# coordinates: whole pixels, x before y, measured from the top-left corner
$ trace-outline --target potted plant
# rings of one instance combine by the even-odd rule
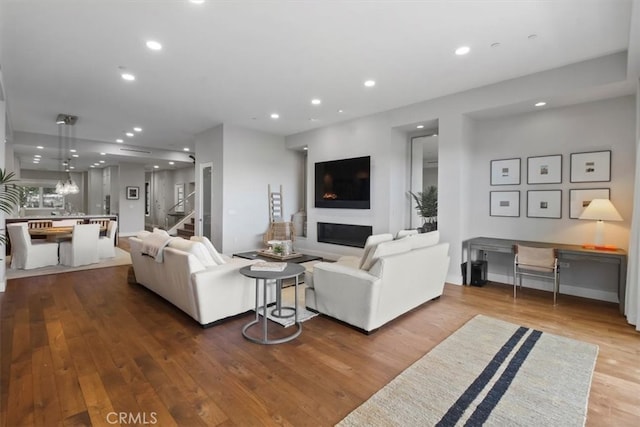
[[[429,186],[426,191],[415,193],[409,192],[415,201],[416,203],[415,208],[421,218],[422,216],[423,224],[418,230],[422,232],[429,232],[437,229],[437,217],[438,195],[436,186]]]
[[[20,187],[15,185],[14,172],[8,172],[4,169],[0,168],[0,211],[1,211],[7,214],[12,214],[16,207],[20,205],[21,195],[22,195]],[[5,245],[7,240],[5,235],[0,235],[0,245]]]

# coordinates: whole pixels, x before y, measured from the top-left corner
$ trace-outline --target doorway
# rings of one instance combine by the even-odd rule
[[[206,237],[210,240],[212,240],[212,212],[213,208],[212,204],[213,200],[212,189],[212,173],[213,165],[212,161],[207,163],[202,163],[199,170],[200,176],[199,202],[198,217],[198,230],[195,230],[197,234]]]

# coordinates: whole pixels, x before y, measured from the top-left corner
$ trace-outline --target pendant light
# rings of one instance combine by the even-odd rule
[[[61,166],[64,166],[64,172],[67,172],[67,180],[58,180],[55,188],[55,192],[60,195],[77,194],[79,191],[79,187],[73,180],[70,174],[71,159],[63,160],[63,144],[64,146],[64,154],[68,153],[70,144],[75,142],[75,128],[73,127],[77,121],[77,116],[65,114],[58,114],[56,121],[58,128],[59,157],[61,161]]]

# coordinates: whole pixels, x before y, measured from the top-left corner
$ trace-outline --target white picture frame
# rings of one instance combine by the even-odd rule
[[[551,155],[547,156],[543,156],[527,157],[527,184],[558,184],[562,182],[562,155]]]
[[[520,191],[490,191],[490,216],[503,217],[520,217]]]
[[[549,218],[558,219],[562,217],[562,190],[529,190],[527,193],[527,217],[532,218]]]
[[[581,182],[611,182],[611,150],[577,153],[572,153],[570,157],[570,182],[574,183]]]
[[[590,189],[571,189],[569,199],[569,210],[571,219],[578,219],[584,210],[593,199],[610,199],[610,188],[594,188]]]
[[[510,159],[504,159],[492,160],[490,163],[490,185],[494,186],[505,185],[519,185],[521,181],[521,158],[512,158]]]

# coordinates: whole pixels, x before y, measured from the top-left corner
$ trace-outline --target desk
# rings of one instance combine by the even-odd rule
[[[600,263],[616,264],[618,267],[618,295],[620,312],[624,315],[624,309],[626,288],[627,255],[626,251],[620,249],[614,250],[604,250],[588,249],[578,245],[573,245],[554,243],[516,240],[484,237],[477,237],[463,241],[462,248],[462,261],[471,261],[471,255],[473,250],[479,251],[481,260],[483,251],[514,254],[514,246],[518,244],[535,247],[552,247],[557,249],[558,257],[558,262],[569,261],[586,261]],[[467,277],[471,278],[471,262],[467,262]],[[465,258],[465,248],[467,255]]]

